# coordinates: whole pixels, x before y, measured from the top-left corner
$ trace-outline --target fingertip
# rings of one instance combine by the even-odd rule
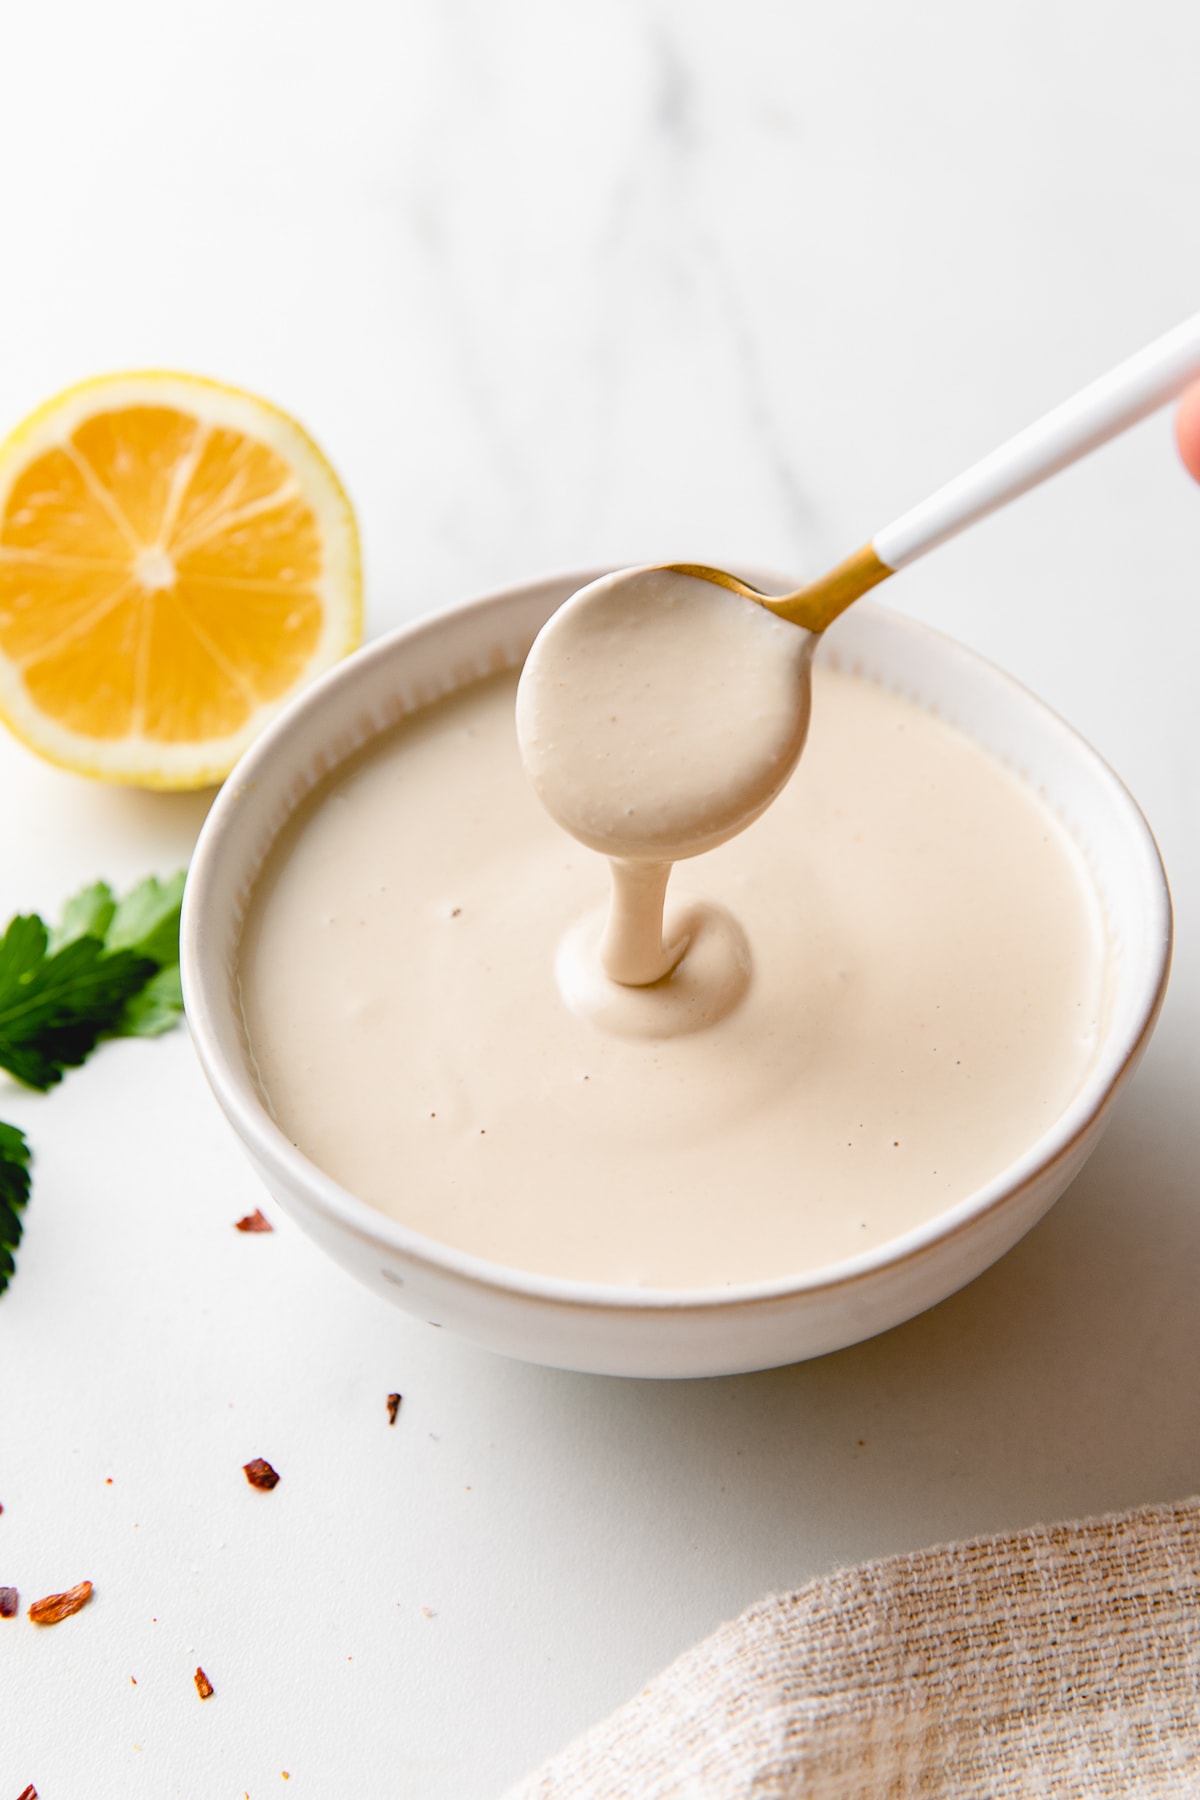
[[[1196,480],[1200,482],[1200,382],[1186,390],[1176,413],[1176,434],[1179,451],[1185,466]]]

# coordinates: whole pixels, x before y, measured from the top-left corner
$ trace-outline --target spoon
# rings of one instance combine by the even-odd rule
[[[823,576],[793,593],[773,598],[729,573],[704,565],[674,562],[661,567],[719,585],[757,602],[776,615],[819,635],[858,598],[904,567],[1097,448],[1175,398],[1200,374],[1200,316],[1199,312],[1080,391],[878,532],[873,539]]]
[[[585,586],[552,616],[531,649],[517,690],[517,733],[526,773],[553,817],[580,841],[610,858],[612,899],[598,961],[608,981],[634,988],[655,985],[673,971],[688,947],[688,935],[664,930],[663,903],[672,863],[714,847],[750,824],[780,791],[803,749],[811,707],[810,674],[816,639],[852,602],[901,568],[1092,450],[1178,395],[1200,371],[1199,313],[1088,387],[912,509],[819,580],[791,594],[773,598],[731,574],[701,564],[675,563],[621,571]],[[727,589],[752,604],[739,608],[673,583],[672,575]],[[799,634],[780,629],[777,619],[803,627]]]
[[[654,984],[671,971],[687,949],[687,932],[663,933],[663,902],[672,863],[713,849],[749,825],[782,790],[803,748],[811,709],[810,667],[817,640],[743,598],[726,596],[707,583],[661,569],[633,568],[598,578],[571,596],[543,626],[526,659],[516,694],[516,732],[524,768],[537,795],[556,822],[587,847],[610,858],[613,899],[599,960],[610,979],[633,987]]]

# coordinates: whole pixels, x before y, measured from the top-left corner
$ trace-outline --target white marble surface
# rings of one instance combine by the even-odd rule
[[[90,1576],[96,1601],[55,1632],[0,1621],[0,1793],[34,1782],[43,1800],[491,1796],[724,1616],[840,1562],[957,1535],[1182,1495],[1199,1487],[1200,843],[1197,832],[1200,509],[1160,419],[894,583],[887,600],[963,637],[1035,688],[1096,743],[1131,784],[1160,836],[1179,908],[1177,970],[1159,1034],[1100,1151],[1067,1198],[1011,1256],[968,1290],[890,1336],[808,1366],[705,1384],[623,1384],[506,1364],[376,1304],[289,1228],[247,1239],[231,1223],[261,1199],[203,1085],[186,1038],[111,1046],[46,1100],[4,1089],[0,1114],[28,1128],[38,1165],[18,1276],[0,1308],[0,1577],[29,1598]],[[0,57],[0,164],[4,169],[0,425],[69,381],[104,368],[163,364],[203,370],[270,394],[304,418],[342,470],[365,525],[372,632],[527,572],[668,553],[818,569],[995,441],[1200,303],[1199,10],[1180,1],[1023,0],[1002,9],[641,0],[610,4],[213,2],[206,5],[7,8]],[[98,873],[123,882],[186,857],[203,804],[95,790],[0,742],[0,911],[46,908]],[[239,1465],[261,1453],[284,1475],[273,1495],[251,1492]],[[217,1689],[202,1706],[191,1683],[200,1662]],[[389,1389],[406,1394],[394,1431],[383,1412]]]

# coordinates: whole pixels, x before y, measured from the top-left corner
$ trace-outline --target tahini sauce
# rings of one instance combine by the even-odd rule
[[[941,1212],[1002,1170],[1052,1123],[1081,1085],[1097,1047],[1106,1001],[1106,936],[1096,895],[1078,850],[1047,809],[1017,778],[939,720],[868,682],[817,666],[811,736],[798,774],[751,829],[674,872],[676,901],[721,907],[743,932],[750,970],[741,1000],[707,1029],[657,1036],[617,1031],[563,1002],[561,946],[604,901],[604,865],[549,819],[523,774],[513,726],[514,677],[497,676],[420,712],[331,778],[281,835],[252,899],[239,965],[246,1028],[264,1092],[281,1127],[315,1163],[371,1204],[431,1237],[504,1264],[597,1282],[705,1288],[808,1271],[867,1249]],[[688,970],[690,952],[667,983],[640,991],[652,1001]]]
[[[712,907],[664,920],[664,899],[673,862],[714,849],[757,819],[783,788],[803,748],[811,709],[810,671],[816,638],[740,595],[669,569],[637,568],[612,573],[585,586],[556,611],[537,637],[521,673],[516,704],[517,735],[527,775],[552,816],[580,842],[610,858],[611,896],[607,917],[599,930],[574,936],[566,949],[565,989],[576,1006],[615,1029],[642,1032],[649,1019],[670,1030],[704,1028],[739,1002],[750,968],[738,922]],[[684,1006],[677,991],[652,1009],[638,997],[609,992],[613,983],[637,988],[659,982],[686,956],[692,963]],[[705,1004],[691,1004],[694,988]]]

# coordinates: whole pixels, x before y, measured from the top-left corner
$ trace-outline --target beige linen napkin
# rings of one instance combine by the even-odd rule
[[[507,1800],[703,1800],[749,1795],[755,1800],[966,1800],[1121,1796],[1123,1800],[1200,1796],[1200,1499],[895,1557],[840,1572],[755,1606],[681,1657],[632,1701],[510,1791]]]

